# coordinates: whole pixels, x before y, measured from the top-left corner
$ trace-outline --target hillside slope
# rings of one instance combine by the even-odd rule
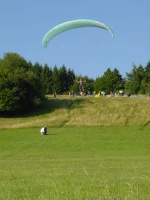
[[[126,126],[139,125],[144,126],[150,124],[150,117],[149,113],[150,103],[150,98],[137,98],[129,97],[131,98],[123,97],[102,97],[98,98],[92,97],[76,97],[60,96],[56,98],[50,97],[49,96],[48,100],[42,108],[25,116],[12,118],[0,118],[0,129],[5,128],[33,127],[40,127],[46,125],[49,127],[75,126]]]

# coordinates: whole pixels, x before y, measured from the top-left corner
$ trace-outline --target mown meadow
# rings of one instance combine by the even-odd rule
[[[51,199],[54,200],[76,200],[83,199],[87,200],[110,199],[116,200],[141,199],[150,199],[150,167],[150,131],[148,109],[150,105],[150,98],[115,98],[73,97],[57,97],[56,99],[51,96],[41,109],[23,116],[7,118],[0,118],[0,200],[22,199],[45,200]],[[40,135],[40,127],[47,124],[48,132],[46,136]]]

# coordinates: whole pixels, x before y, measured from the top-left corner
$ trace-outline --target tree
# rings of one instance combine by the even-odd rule
[[[145,71],[142,65],[139,65],[137,68],[136,65],[133,64],[133,67],[131,72],[130,73],[126,73],[126,80],[125,87],[126,91],[127,91],[133,94],[144,93],[144,89],[145,90],[143,86],[145,77]],[[142,81],[143,83],[141,86]]]
[[[27,71],[30,69],[30,66],[28,62],[22,57],[16,53],[5,53],[3,59],[3,65],[11,70],[15,69],[13,68],[17,68],[21,69],[22,68]]]
[[[41,78],[41,77],[43,69],[42,65],[40,65],[37,61],[33,66],[33,71],[40,80]]]
[[[40,77],[41,75],[41,80],[44,86],[45,93],[48,94],[52,94],[53,93],[52,88],[53,83],[52,80],[52,69],[47,66],[49,65],[45,64],[43,68]]]
[[[41,105],[43,100],[44,100],[44,92],[42,84],[37,76],[31,71],[27,65],[28,64],[23,58],[18,55],[9,53],[6,57],[5,56],[3,60],[0,60],[0,113],[14,114],[18,114],[23,112],[28,111],[39,105]],[[22,64],[21,66],[21,62],[22,60]]]
[[[112,72],[112,79],[113,91],[119,91],[120,89],[124,89],[124,79],[123,79],[121,74],[120,73],[118,69],[117,71],[116,67]]]
[[[89,79],[86,75],[83,79],[84,80],[86,80],[85,87],[84,85],[86,93],[88,93],[92,94],[94,90],[94,79],[90,78]]]
[[[75,74],[73,70],[69,69],[68,68],[67,75],[67,83],[68,83],[67,87],[67,91],[70,91],[72,86],[74,83],[75,78]]]
[[[77,81],[76,80],[75,78],[74,81],[71,87],[70,86],[70,91],[72,95],[72,92],[76,93],[76,94],[80,92],[79,90],[79,86]]]
[[[53,93],[61,94],[60,93],[61,89],[60,85],[60,81],[59,72],[57,66],[55,65],[53,69],[52,78],[53,85],[52,88]]]
[[[63,65],[58,71],[59,75],[60,85],[60,93],[62,94],[66,92],[67,92],[68,88],[68,79],[66,67]]]
[[[106,72],[105,71],[103,76],[96,79],[95,83],[95,87],[94,87],[96,92],[100,91],[104,91],[106,94],[110,94],[110,92],[117,92],[119,90],[124,88],[124,82],[122,77],[119,72],[116,68],[112,71],[111,70],[109,67]]]
[[[145,93],[150,93],[150,61],[149,61],[146,66],[145,69],[145,85],[144,83],[145,89]]]

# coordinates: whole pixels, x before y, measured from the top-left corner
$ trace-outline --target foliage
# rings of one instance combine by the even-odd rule
[[[126,73],[126,77],[125,88],[126,91],[130,91],[133,94],[143,94],[150,93],[150,62],[148,62],[147,66],[145,68],[141,65],[140,64],[137,68],[137,66],[133,64],[133,67],[131,72],[130,73]]]
[[[44,99],[44,94],[41,82],[33,72],[29,70],[29,68],[28,64],[23,58],[16,54],[10,53],[6,54],[5,53],[4,59],[0,61],[0,111],[1,113],[14,114],[18,114],[32,109],[36,106],[41,104],[43,99]]]
[[[41,74],[41,78],[42,82],[44,85],[45,93],[48,94],[52,94],[53,93],[52,88],[53,83],[52,80],[52,73],[53,73],[51,68],[49,68],[47,64],[45,64],[42,70]]]
[[[130,73],[126,72],[126,77],[123,78],[118,69],[116,67],[113,71],[109,67],[100,78],[99,76],[96,80],[90,78],[86,76],[76,76],[73,70],[67,69],[65,65],[59,68],[56,65],[52,68],[46,64],[43,66],[37,62],[33,65],[30,61],[28,62],[22,57],[16,53],[5,53],[2,59],[0,59],[0,112],[16,113],[20,113],[31,109],[38,105],[41,105],[45,94],[66,94],[74,92],[74,93],[79,94],[79,86],[77,80],[80,78],[87,81],[84,84],[84,90],[85,94],[93,94],[94,91],[98,92],[103,91],[107,94],[118,92],[120,90],[124,90],[124,92],[129,92],[132,94],[145,94],[150,93],[150,60],[147,64],[146,67],[133,65],[132,71]]]
[[[59,70],[56,65],[51,69],[46,63],[43,68],[43,66],[37,62],[33,65],[31,62],[27,62],[24,58],[19,55],[15,53],[5,53],[3,59],[0,59],[0,110],[1,114],[5,113],[10,114],[18,114],[32,109],[38,105],[41,105],[44,99],[45,94],[51,94],[56,92],[58,94],[68,93],[72,85],[75,78],[75,75],[73,71],[69,69],[68,72],[65,66],[62,66]]]
[[[72,90],[75,94],[79,94],[80,93],[79,89],[79,85],[78,80],[79,82],[80,78],[84,81],[83,85],[85,94],[89,95],[93,93],[94,89],[94,79],[89,78],[86,76],[79,76],[81,77],[76,76],[76,79],[75,79],[73,84],[70,90],[72,93]]]
[[[60,93],[61,89],[60,86],[61,88],[60,81],[59,70],[58,69],[56,65],[55,65],[53,69],[52,78],[53,86],[52,87],[53,93],[61,94]]]
[[[97,78],[95,82],[95,90],[98,94],[99,91],[103,91],[107,94],[111,94],[109,93],[114,92],[120,91],[119,90],[124,88],[124,84],[122,76],[116,68],[112,71],[109,67],[102,77]]]

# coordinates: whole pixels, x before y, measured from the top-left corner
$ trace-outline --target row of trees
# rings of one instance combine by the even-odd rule
[[[75,75],[74,71],[69,69],[67,70],[65,66],[64,65],[58,69],[55,65],[53,69],[46,65],[42,66],[37,63],[36,64],[32,66],[34,72],[38,77],[44,84],[45,91],[47,94],[51,94],[56,92],[58,94],[67,94],[70,92],[74,91],[75,93],[79,93],[78,81],[80,77],[81,78],[86,81],[84,85],[85,94],[89,91],[91,94],[94,90],[97,94],[100,91],[105,91],[106,94],[110,94],[110,92],[119,92],[117,91],[122,90],[125,92],[129,92],[132,94],[145,94],[150,93],[150,62],[148,62],[145,68],[141,65],[137,66],[133,64],[133,66],[131,72],[127,73],[126,72],[126,77],[123,77],[120,73],[118,69],[111,70],[110,68],[107,69],[101,77],[96,78],[96,80],[92,79],[87,76],[78,77],[80,76]]]
[[[122,77],[118,69],[111,70],[109,67],[103,75],[95,80],[90,78],[86,76],[79,77],[75,75],[74,71],[70,69],[66,69],[64,65],[59,68],[56,65],[52,68],[46,64],[43,66],[37,62],[38,63],[33,64],[27,61],[22,57],[15,53],[6,53],[0,61],[0,113],[21,113],[32,109],[40,105],[44,102],[45,98],[45,94],[67,94],[70,92],[74,91],[75,93],[79,93],[78,82],[79,78],[86,80],[84,87],[85,93],[90,92],[91,94],[94,90],[97,94],[99,91],[103,91],[107,94],[110,94],[110,92],[118,92],[120,89],[133,94],[137,94],[139,93],[144,94],[150,92],[150,61],[146,67],[133,65],[132,71],[130,73],[126,73],[126,77]]]
[[[136,66],[134,63],[131,72],[127,73],[126,72],[126,77],[122,77],[122,76],[117,69],[114,69],[112,72],[109,68],[104,74],[104,75],[96,79],[95,84],[95,90],[99,90],[104,91],[108,94],[111,92],[117,92],[121,89],[125,91],[123,92],[129,92],[132,94],[145,94],[150,93],[150,61],[149,61],[146,66],[146,67],[141,66],[143,65]]]
[[[126,75],[125,86],[124,86],[126,90],[130,91],[133,94],[145,94],[150,93],[150,60],[144,68],[142,65],[137,66],[133,64],[133,67],[131,72],[130,73],[126,73]]]
[[[45,94],[50,94],[56,92],[62,94],[70,90],[71,85],[72,86],[75,79],[75,75],[73,71],[69,69],[67,71],[65,66],[62,66],[59,70],[56,66],[52,69],[45,65],[43,66],[38,63],[32,64],[31,62],[27,62],[24,58],[19,55],[15,53],[5,53],[3,59],[0,59],[0,113],[17,114],[30,110],[38,106],[42,105],[45,99]]]

